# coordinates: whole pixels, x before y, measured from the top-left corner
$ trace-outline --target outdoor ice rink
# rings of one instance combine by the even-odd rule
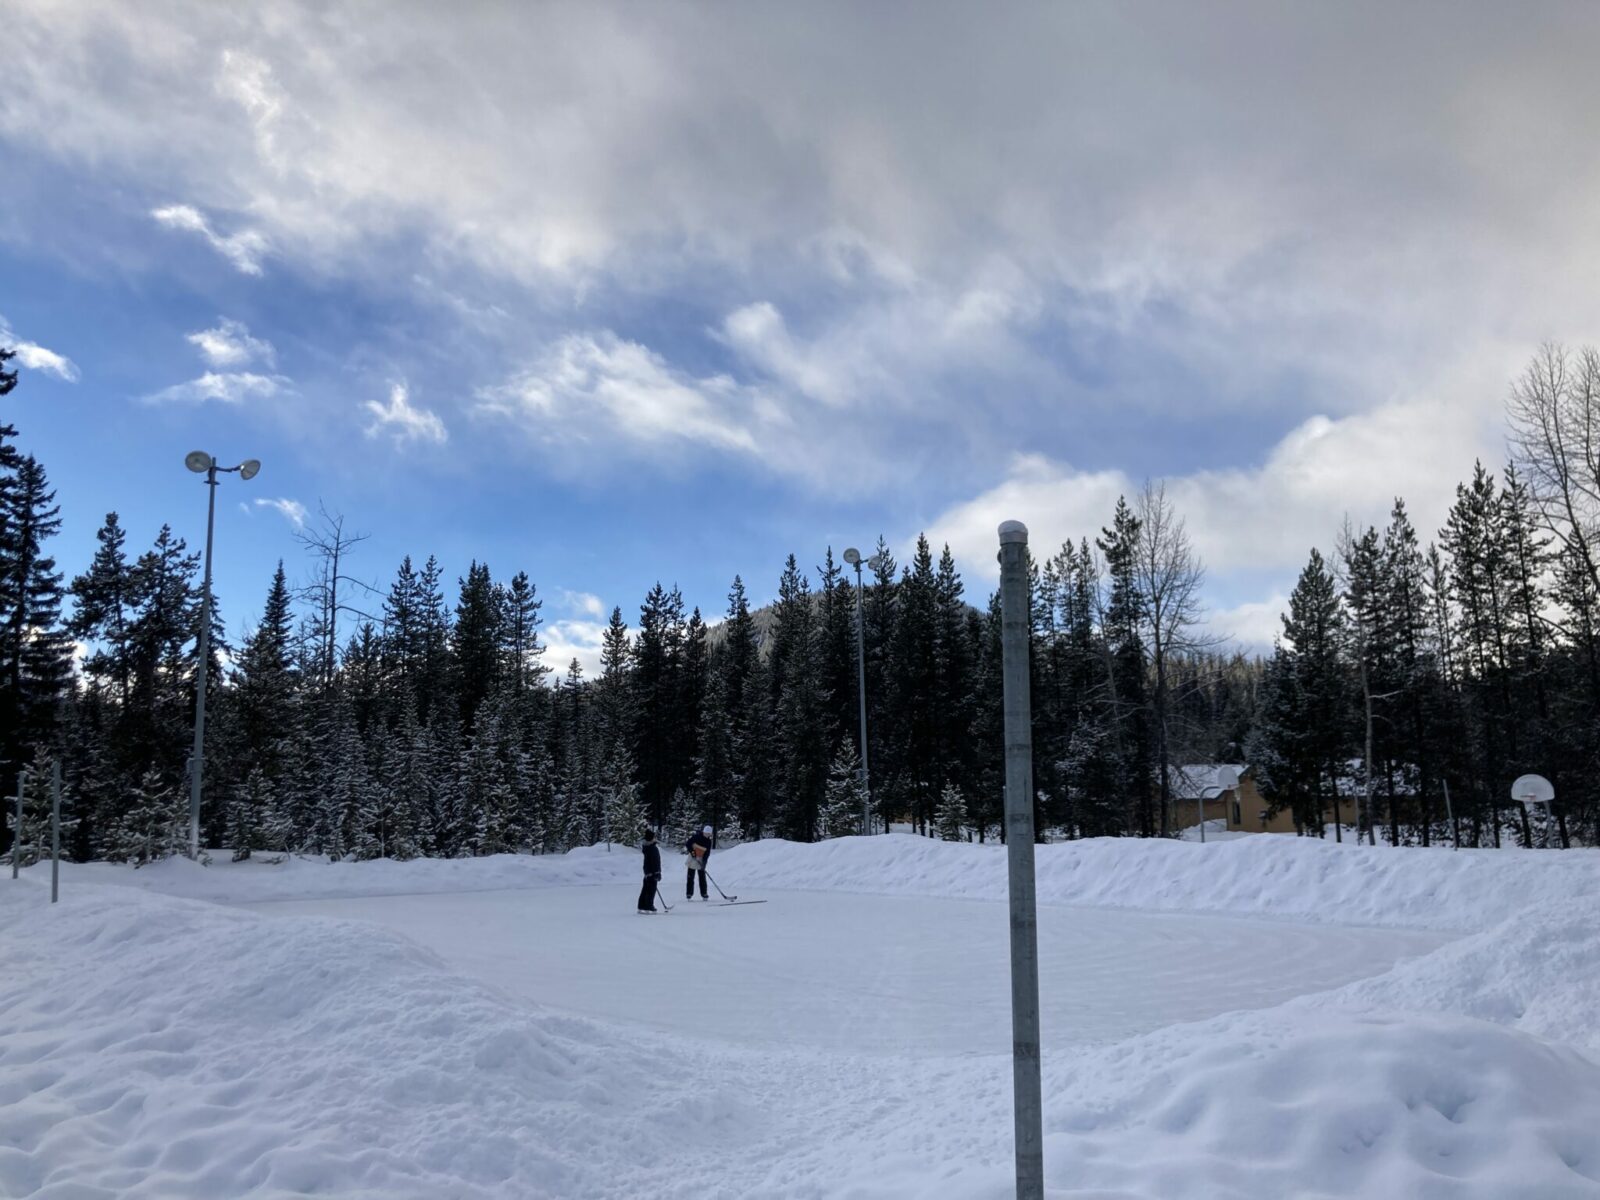
[[[998,902],[742,889],[768,902],[730,907],[683,901],[681,874],[667,879],[671,915],[640,917],[629,888],[595,886],[259,903],[249,906],[264,914],[335,917],[377,922],[436,952],[449,966],[520,998],[570,1013],[696,1037],[756,1044],[805,1045],[853,1053],[936,1056],[1005,1053],[1010,1047],[1007,909]],[[1385,971],[1398,960],[1426,952],[1450,939],[1431,932],[1308,925],[1271,919],[1044,906],[1039,915],[1042,1022],[1046,1046],[1103,1043],[1240,1009],[1258,1009]]]

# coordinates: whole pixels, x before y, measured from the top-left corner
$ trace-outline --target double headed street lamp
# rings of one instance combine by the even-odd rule
[[[854,567],[857,575],[856,606],[856,620],[858,671],[858,686],[861,762],[861,777],[863,789],[863,811],[862,834],[871,833],[870,802],[870,787],[868,757],[866,686],[864,661],[864,623],[862,599],[862,559],[858,550],[852,547],[845,550],[843,556],[846,563]],[[865,563],[876,571],[880,565],[880,559],[875,556]]]
[[[199,826],[201,806],[206,702],[209,679],[209,646],[213,537],[216,487],[219,473],[239,473],[244,481],[253,478],[260,469],[260,461],[251,459],[233,467],[220,467],[212,455],[198,450],[186,455],[185,464],[193,473],[205,474],[209,492],[201,618],[198,645],[194,745],[190,765],[190,812],[189,853],[192,858],[199,858]]]

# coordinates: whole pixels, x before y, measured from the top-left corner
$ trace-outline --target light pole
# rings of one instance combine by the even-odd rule
[[[862,559],[858,549],[851,547],[844,551],[844,561],[854,567],[857,575],[856,604],[856,632],[858,667],[858,691],[861,758],[861,777],[863,788],[863,814],[862,835],[871,833],[870,802],[870,782],[868,756],[866,688],[864,657],[864,628],[862,568]],[[867,563],[876,570],[880,561],[876,556]]]
[[[219,473],[239,473],[244,481],[253,478],[261,468],[259,460],[250,459],[230,468],[220,467],[213,455],[194,450],[186,456],[185,464],[192,472],[205,474],[208,488],[208,511],[201,616],[198,644],[194,746],[190,762],[190,813],[189,854],[194,860],[199,858],[199,834],[204,756],[204,740],[206,701],[209,679],[209,637],[215,497]]]

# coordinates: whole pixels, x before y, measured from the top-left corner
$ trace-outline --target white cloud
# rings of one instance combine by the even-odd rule
[[[235,405],[254,399],[269,399],[286,390],[290,381],[281,376],[270,376],[249,372],[229,372],[223,373],[207,371],[198,378],[163,389],[143,397],[149,403],[201,403],[212,401]]]
[[[364,406],[375,418],[366,430],[367,437],[376,437],[386,432],[399,444],[418,441],[442,444],[447,441],[448,432],[442,420],[433,411],[412,407],[407,387],[404,383],[396,383],[391,386],[388,404],[368,400]]]
[[[258,360],[271,366],[275,360],[275,351],[269,341],[253,337],[243,322],[223,317],[216,327],[187,334],[187,340],[197,348],[212,367],[238,367]]]
[[[215,231],[206,217],[191,205],[177,204],[152,210],[151,215],[157,222],[170,228],[199,233],[215,250],[226,258],[242,273],[253,276],[262,275],[261,260],[269,247],[265,236],[255,230],[243,230],[234,234],[224,236]]]
[[[573,658],[578,661],[587,680],[599,677],[602,667],[601,654],[607,622],[595,620],[563,619],[546,623],[541,631],[546,650],[543,661],[552,670],[552,681],[564,677]]]
[[[1266,600],[1248,601],[1235,606],[1214,610],[1208,614],[1207,624],[1211,632],[1229,638],[1236,649],[1248,654],[1265,656],[1270,655],[1274,642],[1282,633],[1282,614],[1288,610],[1288,595],[1281,591],[1274,591]]]
[[[291,498],[257,498],[252,502],[256,508],[269,508],[278,512],[297,529],[304,526],[307,515],[307,510],[304,504]]]
[[[724,375],[696,378],[674,367],[650,348],[607,331],[596,334],[571,334],[548,348],[536,364],[502,385],[480,391],[478,411],[513,420],[539,442],[584,441],[604,430],[639,444],[684,443],[752,454],[760,448],[751,427],[776,418],[778,413],[757,394]]]
[[[563,605],[570,611],[586,616],[600,618],[606,616],[606,609],[600,597],[591,593],[562,589],[560,593]]]
[[[1342,418],[1311,417],[1282,438],[1258,466],[1201,470],[1166,478],[1166,487],[1209,570],[1218,574],[1250,570],[1297,571],[1313,546],[1330,548],[1345,513],[1359,524],[1385,524],[1396,496],[1406,499],[1413,523],[1425,542],[1443,521],[1455,483],[1467,476],[1485,441],[1492,413],[1480,413],[1476,421],[1449,402],[1396,403]],[[1018,519],[1027,524],[1035,554],[1052,553],[1064,540],[1096,535],[1109,522],[1119,495],[1132,498],[1142,482],[1119,469],[1087,473],[1036,454],[1018,455],[1003,482],[939,515],[927,530],[936,543],[946,541],[985,578],[995,578],[996,529],[1001,520]]]
[[[25,368],[53,375],[67,382],[78,382],[80,375],[78,368],[69,358],[32,342],[19,338],[10,327],[4,317],[0,317],[0,347],[16,352],[14,362]]]

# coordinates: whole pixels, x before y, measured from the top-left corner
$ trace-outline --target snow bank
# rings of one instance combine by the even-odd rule
[[[1093,839],[1035,847],[1040,903],[1290,918],[1309,922],[1466,932],[1483,931],[1531,905],[1556,908],[1575,897],[1600,895],[1600,850],[1461,850],[1354,846],[1317,839],[1258,835],[1202,845],[1161,839]],[[258,858],[235,864],[220,858],[205,867],[179,857],[136,869],[122,864],[62,864],[64,890],[81,883],[111,883],[190,898],[232,902],[483,891],[618,883],[639,877],[640,859],[635,847],[584,847],[562,855],[500,855],[482,858],[327,862],[311,857]],[[1005,900],[1007,883],[1004,846],[942,842],[906,833],[802,843],[769,838],[715,852],[711,873],[727,892],[764,888]],[[663,856],[669,873],[678,866],[669,846]],[[29,869],[35,879],[48,873],[48,863]]]
[[[694,1143],[719,1149],[724,1134],[752,1135],[762,1120],[734,1074],[704,1089],[683,1069],[688,1055],[590,1023],[543,1015],[452,973],[403,938],[359,923],[311,919],[283,920],[115,888],[80,886],[52,907],[44,888],[7,882],[0,890],[0,925],[7,933],[0,1005],[0,1196],[204,1198],[320,1194],[350,1197],[626,1197],[654,1191],[659,1168]]]
[[[1546,1038],[1579,1044],[1600,1055],[1600,897],[1589,895],[1521,911],[1488,931],[1453,942],[1425,956],[1402,962],[1385,974],[1296,1002],[1322,1008],[1372,1007],[1463,1014],[1506,1025]]]
[[[1486,1023],[1445,1015],[1388,1013],[1323,1015],[1306,1025],[1263,1013],[1170,1029],[1076,1063],[1046,1069],[1046,1177],[1067,1196],[1160,1197],[1164,1200],[1286,1197],[1509,1198],[1549,1200],[1600,1196],[1600,1149],[1593,1132],[1600,1117],[1600,1067],[1577,1052]]]
[[[1356,846],[1315,839],[1259,835],[1206,845],[1154,839],[1096,839],[1036,846],[1037,891],[1041,903],[1285,917],[1303,921],[1466,932],[1486,929],[1530,905],[1558,905],[1575,897],[1600,894],[1600,850],[1545,851],[1428,849]],[[898,834],[803,844],[766,839],[718,853],[716,877],[725,888],[771,887],[1005,900],[1007,884],[1004,846],[956,843]]]
[[[140,867],[115,863],[61,864],[63,890],[81,883],[118,885],[195,899],[230,902],[445,893],[612,883],[640,875],[640,853],[635,847],[596,845],[557,855],[498,855],[476,858],[354,861],[331,862],[317,856],[263,854],[238,863],[230,861],[226,851],[215,851],[209,866],[178,856]],[[48,875],[48,862],[27,869],[34,879]]]

